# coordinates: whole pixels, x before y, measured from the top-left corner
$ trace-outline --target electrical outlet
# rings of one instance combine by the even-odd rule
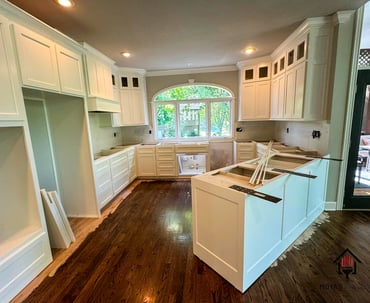
[[[320,138],[321,134],[322,133],[318,130],[313,130],[312,133],[312,137],[313,139],[318,138]]]

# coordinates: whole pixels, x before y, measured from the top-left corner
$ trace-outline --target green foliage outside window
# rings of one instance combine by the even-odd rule
[[[187,138],[196,137],[200,138],[215,137],[231,137],[231,100],[232,96],[230,92],[223,88],[209,85],[186,85],[183,86],[171,88],[160,93],[154,99],[154,106],[156,113],[156,133],[158,139],[175,138]]]
[[[232,97],[230,93],[226,90],[222,88],[213,86],[205,85],[188,85],[179,87],[171,88],[161,93],[156,97],[154,101],[164,101],[183,100],[206,99],[213,98]]]

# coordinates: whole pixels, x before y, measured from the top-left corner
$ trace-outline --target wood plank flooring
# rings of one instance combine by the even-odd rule
[[[63,265],[50,277],[45,273],[36,279],[39,283],[31,284],[13,302],[143,302],[148,303],[187,302],[257,302],[370,302],[370,212],[329,212],[329,221],[320,225],[312,236],[297,249],[293,248],[285,254],[286,258],[278,262],[277,266],[269,268],[243,295],[205,264],[192,254],[191,217],[191,189],[189,181],[168,182],[156,181],[140,183],[120,205],[121,196],[114,201],[116,211],[108,213],[106,218],[94,232],[90,233]],[[346,279],[345,275],[337,273],[337,265],[333,262],[346,248],[350,249],[361,262],[357,264],[357,273]]]

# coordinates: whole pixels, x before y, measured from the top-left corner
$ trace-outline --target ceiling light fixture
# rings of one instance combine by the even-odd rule
[[[75,3],[73,0],[55,0],[55,2],[61,6],[66,7],[72,7],[76,4]]]
[[[252,47],[247,47],[244,52],[244,53],[248,55],[251,54],[256,51],[256,48]]]
[[[123,51],[122,53],[121,51],[121,55],[126,58],[127,58],[131,57],[131,53],[127,51]]]

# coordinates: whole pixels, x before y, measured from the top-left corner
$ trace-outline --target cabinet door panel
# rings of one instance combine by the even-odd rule
[[[144,111],[143,98],[142,94],[140,90],[131,90],[131,104],[132,112],[134,119],[133,123],[136,124],[145,124],[145,115]]]
[[[268,81],[262,81],[264,82],[260,82],[256,83],[256,89],[255,94],[256,92],[255,109],[255,118],[260,119],[268,119],[270,115],[270,82]]]
[[[284,111],[284,117],[287,118],[291,118],[293,114],[295,98],[295,94],[296,80],[295,70],[290,70],[286,75],[286,97]]]
[[[121,110],[121,125],[130,125],[132,122],[132,115],[130,110],[131,106],[130,97],[130,90],[120,90],[120,94]]]
[[[14,31],[17,49],[19,64],[22,77],[22,81],[24,85],[58,91],[60,90],[57,66],[55,45],[52,41],[27,29],[20,26],[14,26]]]
[[[81,55],[64,48],[60,46],[57,46],[57,59],[59,72],[60,82],[62,92],[70,93],[80,95],[84,95],[83,72]]]
[[[304,97],[305,77],[305,65],[306,64],[302,63],[301,64],[297,66],[295,74],[296,79],[295,84],[295,96],[294,103],[293,118],[302,118],[303,116],[303,107]]]
[[[6,27],[7,25],[4,20],[0,17],[0,89],[1,93],[0,106],[0,120],[13,120],[24,119],[22,108],[20,102],[23,102],[17,78],[15,67],[15,59],[12,52],[10,48],[11,44],[9,34]]]
[[[244,84],[242,87],[241,97],[240,104],[240,111],[239,115],[241,120],[253,119],[254,118],[255,106],[255,99],[256,97],[255,86],[254,82],[249,84]]]

